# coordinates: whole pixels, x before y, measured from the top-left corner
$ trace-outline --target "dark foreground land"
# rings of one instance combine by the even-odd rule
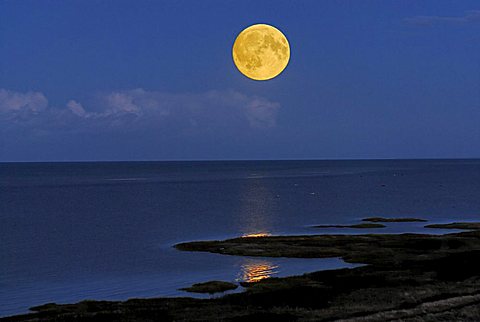
[[[243,283],[247,291],[218,298],[206,299],[181,298],[135,299],[122,302],[88,301],[67,305],[49,304],[33,308],[35,313],[2,319],[2,321],[221,321],[393,321],[480,321],[480,233],[478,224],[462,224],[462,228],[474,230],[444,235],[410,234],[386,235],[379,234],[358,235],[277,236],[250,238],[239,238],[222,241],[193,242],[176,245],[178,249],[188,251],[204,251],[230,255],[282,257],[342,257],[346,262],[368,264],[356,268],[316,272],[294,277],[266,279],[255,283]]]

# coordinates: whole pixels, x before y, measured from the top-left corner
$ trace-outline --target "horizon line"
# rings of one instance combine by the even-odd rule
[[[11,163],[121,163],[150,162],[154,163],[161,162],[251,162],[274,161],[410,161],[457,160],[480,160],[480,157],[465,157],[439,158],[422,157],[418,158],[291,158],[269,159],[172,159],[156,160],[152,159],[140,160],[53,160],[31,161],[0,161],[0,164]]]

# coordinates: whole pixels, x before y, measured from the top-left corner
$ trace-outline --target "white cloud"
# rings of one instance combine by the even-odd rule
[[[86,111],[85,110],[81,104],[73,100],[70,100],[66,105],[69,110],[73,113],[78,116],[84,116],[86,115]]]
[[[242,128],[270,128],[276,126],[276,116],[280,105],[265,98],[246,95],[233,90],[219,91],[211,91],[199,93],[171,93],[138,89],[110,92],[98,95],[91,105],[85,106],[74,100],[69,100],[64,107],[58,107],[48,106],[48,101],[42,93],[36,92],[21,93],[0,89],[0,122],[2,111],[4,121],[9,120],[20,111],[29,111],[21,118],[16,118],[16,123],[23,122],[23,126],[33,127],[46,132],[60,130],[82,132],[108,131],[112,129],[128,131],[151,129],[161,130],[176,134],[187,133],[191,134],[203,132],[222,131],[231,131]]]
[[[276,125],[276,112],[279,107],[279,103],[270,102],[264,99],[260,98],[256,98],[249,102],[247,106],[247,117],[249,121],[251,126],[256,127],[272,127]]]
[[[108,115],[109,114],[126,113],[130,113],[138,115],[141,115],[141,111],[142,107],[138,106],[136,101],[134,104],[134,100],[137,100],[137,95],[139,91],[143,94],[143,90],[135,90],[128,92],[116,92],[105,95],[104,97],[106,101],[106,105],[107,109],[104,113]]]
[[[25,112],[29,112],[38,113],[45,110],[48,105],[48,101],[42,93],[38,92],[29,92],[23,93],[11,91],[4,89],[0,89],[0,113],[8,114],[6,113],[15,114]]]
[[[116,118],[130,116],[130,120],[142,120],[151,123],[173,122],[177,124],[183,123],[195,126],[202,125],[206,126],[219,125],[218,122],[234,121],[234,124],[244,120],[253,128],[266,128],[275,126],[277,111],[281,105],[260,97],[248,96],[235,91],[211,91],[200,93],[170,93],[155,91],[147,91],[143,89],[135,89],[104,94],[99,97],[101,109],[84,115],[85,117],[102,118]],[[237,119],[233,120],[232,115]]]

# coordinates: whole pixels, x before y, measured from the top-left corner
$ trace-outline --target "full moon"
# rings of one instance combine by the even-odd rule
[[[246,28],[237,36],[232,49],[233,60],[239,71],[247,77],[256,80],[269,80],[279,75],[286,67],[290,58],[290,47],[287,39],[281,31],[274,27],[266,24],[256,24]]]

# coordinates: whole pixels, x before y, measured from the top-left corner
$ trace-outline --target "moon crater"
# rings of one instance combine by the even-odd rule
[[[266,80],[271,79],[277,76],[284,70],[288,63],[290,58],[290,49],[288,41],[281,31],[272,26],[264,24],[257,24],[244,29],[237,37],[233,46],[232,53],[234,62],[239,71],[246,76],[255,80]]]

